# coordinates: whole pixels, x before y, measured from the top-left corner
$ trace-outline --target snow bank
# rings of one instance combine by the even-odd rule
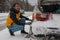
[[[24,14],[23,15],[27,17],[31,16],[33,13],[34,12],[29,11],[28,12],[24,12]]]
[[[5,26],[5,23],[8,13],[0,13],[0,27]]]

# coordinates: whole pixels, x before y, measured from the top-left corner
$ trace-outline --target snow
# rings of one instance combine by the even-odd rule
[[[8,30],[9,29],[4,29],[6,30],[2,30],[0,33],[0,40],[29,40],[29,38],[25,38],[26,35],[25,34],[21,34],[19,30],[17,33],[16,31],[15,36],[10,36]]]
[[[4,26],[5,24],[8,13],[0,13],[0,27]]]
[[[31,16],[33,13],[34,12],[29,11],[28,12],[24,12],[24,14],[23,15],[27,17]]]
[[[36,21],[36,22],[33,22],[33,24],[32,24],[32,30],[34,34],[42,33],[42,34],[46,32],[47,27],[56,27],[56,28],[60,28],[60,19],[59,18],[60,18],[60,14],[53,14],[53,20],[49,20],[44,22],[41,22],[41,21]],[[7,28],[1,31],[0,31],[0,40],[29,40],[29,38],[25,38],[26,35],[25,34],[21,34],[20,31],[17,32],[15,32],[15,36],[11,36],[9,35],[9,32]],[[25,31],[29,33],[30,26],[29,25],[25,25]],[[26,13],[30,13],[29,17],[28,15],[27,16],[28,18],[32,19],[31,15],[33,12],[26,12]],[[3,14],[2,13],[0,17],[2,16],[4,16],[4,19],[6,19],[6,18],[8,14],[5,14],[3,13]],[[1,22],[1,25],[4,25],[5,26],[5,20],[2,21],[0,21]],[[38,31],[36,29],[41,28]],[[41,29],[41,31],[39,31]],[[0,27],[2,27],[0,26]],[[3,14],[4,14],[4,15]],[[26,15],[25,15],[26,16]],[[1,20],[1,19],[0,19]]]

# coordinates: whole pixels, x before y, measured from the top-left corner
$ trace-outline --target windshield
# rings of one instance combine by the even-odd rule
[[[54,1],[50,0],[43,0],[42,2],[40,0],[38,3],[38,6],[41,11],[41,7],[43,10],[42,12],[49,12],[56,13],[60,13],[60,0],[52,0]],[[41,2],[41,4],[39,4],[40,2]]]

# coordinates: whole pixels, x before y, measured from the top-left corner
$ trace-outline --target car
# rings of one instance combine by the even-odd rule
[[[39,11],[40,10],[44,13],[48,12],[53,13],[59,13],[60,15],[60,1],[44,1],[46,2],[42,2],[40,6],[40,4],[38,4]],[[41,9],[42,7],[43,11]]]

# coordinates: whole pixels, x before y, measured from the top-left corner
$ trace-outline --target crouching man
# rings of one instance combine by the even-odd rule
[[[15,3],[15,5],[14,3],[10,10],[10,12],[8,16],[6,21],[6,25],[8,28],[11,36],[14,36],[14,32],[19,31],[17,30],[21,30],[21,33],[29,34],[28,33],[24,31],[25,21],[25,20],[29,20],[32,21],[30,19],[25,17],[21,15],[20,10],[21,7],[19,3]]]

